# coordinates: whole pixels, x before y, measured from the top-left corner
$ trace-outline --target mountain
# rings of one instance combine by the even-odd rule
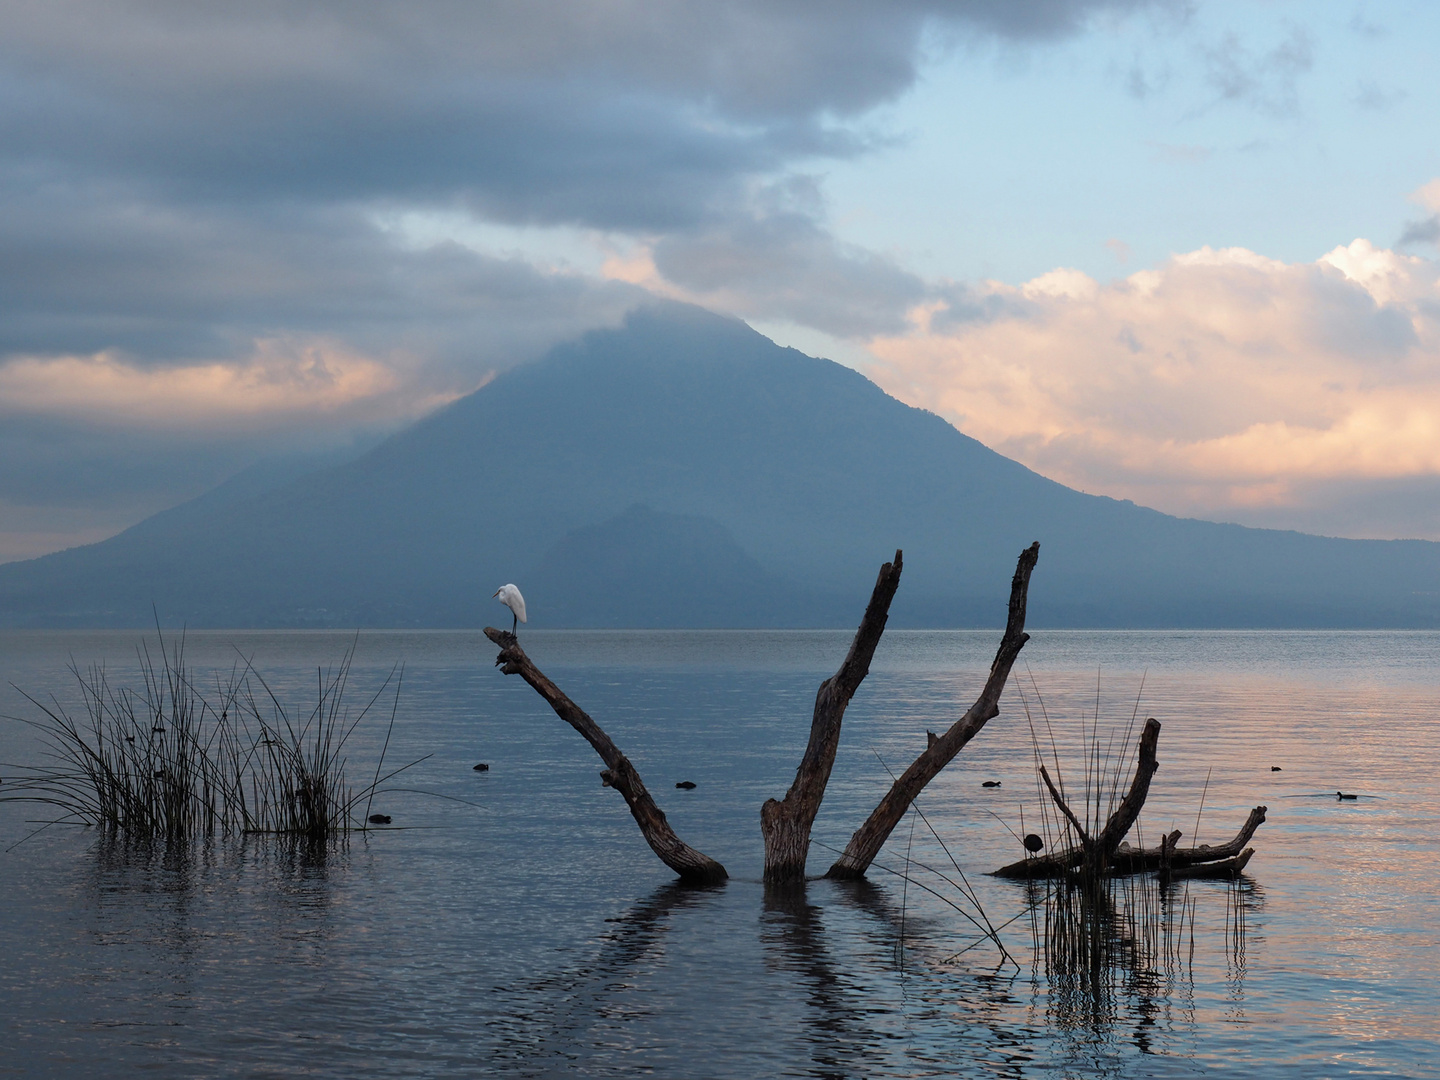
[[[668,303],[636,311],[619,330],[598,331],[511,371],[352,460],[276,486],[193,503],[158,516],[102,543],[0,567],[0,623],[8,625],[144,625],[155,605],[166,622],[200,626],[474,626],[502,619],[491,592],[512,580],[528,595],[532,626],[846,626],[858,621],[879,564],[903,547],[906,575],[891,615],[895,625],[999,625],[1016,555],[1033,539],[1043,544],[1030,599],[1032,626],[1440,626],[1440,545],[1421,541],[1351,541],[1189,520],[1065,488],[983,447],[935,415],[903,405],[851,369],[777,346],[739,321]]]

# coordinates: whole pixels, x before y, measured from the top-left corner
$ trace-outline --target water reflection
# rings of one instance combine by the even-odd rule
[[[724,886],[696,887],[671,881],[640,900],[621,916],[608,919],[593,960],[515,986],[495,988],[501,1001],[493,1027],[497,1039],[489,1058],[498,1067],[507,1067],[524,1076],[549,1076],[578,1061],[598,1062],[598,1047],[630,1044],[654,1017],[656,1007],[645,1000],[646,984],[654,982],[658,968],[664,968],[667,939],[680,915],[700,916],[723,892]]]
[[[1244,1020],[1250,918],[1263,907],[1263,894],[1252,879],[1243,876],[1226,882],[1167,881],[1156,875],[1138,875],[1088,883],[1027,884],[1032,942],[1031,986],[1037,999],[1044,998],[1046,1019],[1063,1038],[1072,1057],[1093,1059],[1126,1043],[1144,1055],[1168,1052],[1181,1028],[1193,1037],[1196,1029],[1196,926],[1202,894],[1224,890],[1224,926],[1218,936],[1202,925],[1200,948],[1209,952],[1219,943],[1225,964],[1226,1018],[1238,1022]],[[1213,957],[1201,955],[1201,963],[1213,962]]]
[[[236,935],[243,923],[235,921],[243,909],[278,929],[277,942],[291,944],[291,960],[323,961],[317,947],[331,934],[336,894],[334,872],[349,861],[348,844],[272,836],[192,844],[129,842],[111,835],[100,835],[94,843],[86,881],[97,915],[96,934],[100,944],[124,943],[146,947],[173,979],[185,979],[207,944]],[[236,901],[242,898],[259,901],[237,909]]]
[[[347,841],[317,841],[307,837],[277,835],[249,836],[237,841],[209,839],[196,843],[131,840],[112,833],[97,833],[90,861],[90,884],[97,896],[116,894],[170,896],[182,901],[221,875],[238,875],[246,869],[258,874],[283,895],[303,906],[324,905],[329,894],[326,885],[333,868],[349,856]]]
[[[676,824],[723,851],[737,878],[714,894],[662,884],[638,848],[631,821],[597,796],[589,759],[543,724],[523,722],[530,704],[476,658],[472,634],[437,651],[417,635],[388,637],[412,651],[416,690],[403,753],[430,758],[424,785],[456,797],[477,798],[473,761],[488,758],[484,819],[405,818],[428,827],[352,838],[349,849],[309,851],[248,840],[196,851],[134,850],[57,826],[3,855],[0,915],[0,1074],[198,1076],[784,1076],[1185,1076],[1225,1068],[1264,1076],[1439,1075],[1434,1018],[1440,817],[1433,634],[1425,656],[1403,636],[1337,636],[1307,660],[1283,636],[1207,637],[1169,646],[1147,688],[1167,722],[1163,786],[1151,795],[1156,831],[1193,821],[1209,767],[1225,747],[1246,747],[1218,764],[1205,814],[1240,815],[1261,800],[1277,808],[1249,880],[1178,883],[1153,896],[1062,897],[978,876],[1015,856],[990,812],[1013,817],[1032,743],[1012,706],[927,791],[928,814],[966,838],[956,854],[997,926],[1022,969],[997,972],[990,944],[954,958],[977,934],[953,909],[895,877],[856,887],[812,880],[800,896],[765,896],[759,877],[754,808],[787,781],[799,746],[795,720],[834,641],[786,649],[783,635],[747,644],[757,668],[709,656],[710,639],[674,637],[676,663],[638,667],[633,639],[617,639],[573,669],[574,693],[631,723],[624,744],[648,748],[647,776],[697,776],[696,760],[714,761],[696,796],[675,807]],[[869,750],[899,758],[994,655],[991,634],[972,653],[922,635],[930,666],[882,658],[847,723],[857,742],[839,759],[826,804],[837,832],[873,809],[878,769]],[[1166,635],[1045,637],[1026,649],[1072,642],[1074,662],[1048,681],[1094,699],[1096,643],[1123,662],[1158,654]],[[67,655],[104,651],[69,638],[18,664],[0,636],[7,678],[48,692]],[[273,657],[300,689],[340,638],[273,635]],[[0,809],[1,851],[35,830],[13,806]],[[1386,800],[1285,799],[1365,783]],[[31,746],[0,724],[0,760],[29,760]],[[1079,923],[1050,936],[1067,901]],[[228,666],[228,638],[211,650]],[[716,690],[743,681],[738,697]]]
[[[812,900],[810,882],[765,886],[760,936],[767,969],[779,975],[777,990],[799,996],[805,1006],[799,1021],[810,1066],[809,1075],[828,1079],[878,1073],[882,1062],[877,1050],[875,1025],[866,1021],[866,1013],[874,1010],[873,1000],[867,1007],[853,984],[853,975],[840,975],[829,941],[824,908]],[[882,890],[865,880],[828,886],[829,895],[890,928],[899,926],[898,914]]]

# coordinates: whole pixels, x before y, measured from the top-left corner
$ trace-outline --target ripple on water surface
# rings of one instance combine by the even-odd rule
[[[733,880],[716,890],[680,889],[649,853],[589,748],[518,681],[492,669],[493,649],[478,633],[365,633],[358,638],[357,690],[405,660],[405,682],[390,761],[421,759],[402,786],[465,802],[396,790],[376,802],[397,826],[309,854],[253,839],[178,852],[121,850],[80,829],[54,826],[26,841],[37,809],[0,805],[0,1047],[0,1075],[391,1075],[934,1076],[1440,1075],[1433,1001],[1437,1000],[1437,661],[1440,634],[1035,632],[999,716],[929,788],[920,803],[928,822],[906,820],[879,861],[911,879],[878,870],[858,886],[812,880],[802,891],[769,895],[760,883],[759,803],[786,790],[806,737],[816,686],[842,659],[849,635],[824,632],[530,632],[529,651],[629,752],[682,837],[726,863]],[[1229,838],[1254,804],[1270,807],[1242,881],[1130,882],[1088,898],[991,879],[983,872],[1023,855],[1014,832],[1041,827],[1028,715],[1074,791],[1082,786],[1087,745],[1114,771],[1138,695],[1140,715],[1161,719],[1160,766],[1140,827],[1148,841],[1175,827],[1205,843]],[[847,715],[839,758],[816,829],[810,870],[819,873],[889,784],[884,766],[903,766],[971,701],[994,653],[994,632],[890,632]],[[351,639],[326,633],[192,633],[188,658],[201,674],[250,655],[280,696],[301,700]],[[2,681],[74,702],[65,664],[105,660],[116,683],[132,669],[135,634],[1,632]],[[959,911],[966,882],[1016,961],[1007,965]],[[0,761],[36,760],[33,732],[0,726]],[[370,763],[384,731],[360,730],[350,758]],[[8,687],[0,712],[32,715]]]

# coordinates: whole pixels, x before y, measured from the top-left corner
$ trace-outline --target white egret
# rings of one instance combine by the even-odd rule
[[[515,631],[519,622],[526,622],[526,608],[524,599],[518,588],[513,584],[507,583],[499,588],[493,596],[512,610],[512,635]]]

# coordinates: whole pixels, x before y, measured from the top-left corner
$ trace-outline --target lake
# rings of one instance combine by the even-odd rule
[[[317,673],[356,645],[350,700],[358,704],[402,661],[405,668],[388,763],[420,760],[374,802],[394,823],[316,854],[261,838],[215,842],[182,852],[124,850],[74,825],[39,829],[44,807],[0,803],[0,1076],[409,1076],[912,1077],[925,1076],[1440,1076],[1440,634],[1424,632],[1031,632],[999,715],[929,787],[862,885],[811,880],[802,891],[765,892],[758,807],[787,790],[806,740],[815,690],[845,656],[847,632],[522,632],[533,660],[595,718],[631,758],[682,838],[727,865],[732,880],[717,889],[683,889],[647,849],[617,793],[599,783],[600,760],[524,683],[493,668],[495,649],[479,632],[190,632],[186,658],[203,683],[244,656],[299,713],[314,699]],[[1179,827],[1183,845],[1228,840],[1256,804],[1270,808],[1245,875],[1237,882],[1128,880],[1078,916],[1074,896],[985,876],[1024,854],[1016,836],[1041,824],[1034,745],[1080,785],[1089,746],[1127,783],[1135,751],[1116,769],[1131,717],[1160,719],[1159,766],[1139,829],[1147,843]],[[889,631],[846,717],[837,764],[814,833],[809,872],[819,876],[903,767],[975,699],[999,638],[998,631]],[[70,663],[105,662],[112,684],[136,683],[136,632],[0,632],[0,681],[80,709]],[[37,763],[41,750],[28,727],[0,723],[0,762]],[[351,779],[370,779],[389,708],[350,747]],[[34,718],[36,710],[7,684],[0,712]],[[1012,963],[969,920],[995,925]]]

